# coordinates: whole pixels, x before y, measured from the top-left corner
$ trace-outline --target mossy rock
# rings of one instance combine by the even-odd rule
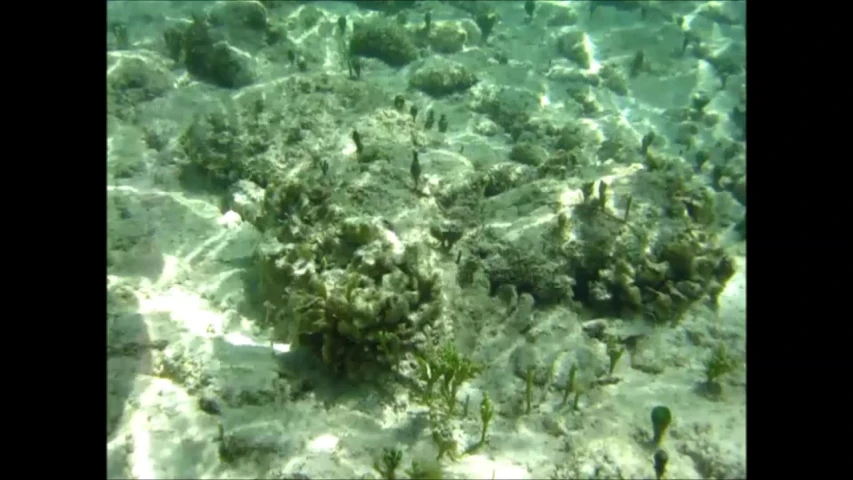
[[[247,27],[252,29],[263,30],[267,28],[267,13],[266,8],[261,2],[245,1],[235,1],[233,2],[223,2],[216,5],[210,12],[210,23],[216,25],[226,25]]]
[[[519,142],[514,145],[510,153],[510,159],[516,162],[527,165],[537,167],[545,163],[548,159],[548,152],[543,148],[531,142]]]
[[[263,247],[266,255],[262,260],[262,288],[275,338],[313,352],[334,372],[354,378],[394,368],[406,352],[417,351],[424,338],[423,329],[437,320],[442,313],[438,275],[429,272],[421,261],[416,247],[409,247],[402,251],[389,240],[378,223],[355,218],[344,221],[340,227],[316,232],[308,242],[286,244],[269,242]]]
[[[571,31],[560,35],[557,39],[556,47],[559,54],[583,68],[588,69],[591,65],[591,59],[589,53],[586,49],[585,44],[585,34],[581,31]]]
[[[270,231],[283,241],[302,241],[311,231],[299,227],[302,223],[314,225],[322,221],[333,222],[339,212],[331,202],[332,190],[328,184],[320,182],[314,182],[308,183],[296,178],[275,181],[269,185],[265,191],[263,205],[257,227],[264,231]]]
[[[484,188],[483,195],[487,198],[493,197],[531,181],[535,174],[529,167],[510,162],[504,162],[492,166],[484,173],[481,182]]]
[[[708,301],[715,305],[719,293],[734,273],[736,263],[717,244],[715,237],[687,218],[676,220],[658,220],[653,223],[636,220],[628,227],[588,205],[576,207],[575,215],[581,220],[575,223],[576,242],[571,243],[566,251],[571,271],[576,282],[575,292],[577,300],[600,316],[619,315],[641,315],[658,322],[676,322],[697,302]]]
[[[124,119],[128,118],[136,106],[144,102],[152,100],[169,92],[173,87],[173,79],[171,73],[164,67],[157,65],[154,61],[141,58],[130,57],[121,58],[108,74],[107,79],[107,98],[108,112]]]
[[[354,29],[349,48],[350,55],[357,56],[363,56],[378,59],[393,67],[402,67],[419,58],[419,52],[410,34],[397,24],[387,21],[376,20],[368,23],[358,23],[354,25]]]
[[[466,67],[460,63],[440,58],[435,58],[429,60],[413,72],[409,79],[409,85],[432,96],[439,97],[464,92],[476,84],[478,80],[475,74]]]
[[[197,115],[179,139],[180,146],[192,166],[199,168],[210,176],[217,185],[224,187],[239,179],[242,173],[241,161],[244,153],[244,148],[241,140],[242,130],[239,118],[235,112],[222,108],[214,108],[207,112]]]
[[[249,85],[254,82],[254,75],[250,63],[251,59],[240,54],[218,35],[214,35],[209,24],[206,19],[200,16],[195,16],[192,24],[183,29],[172,29],[165,34],[168,47],[172,55],[182,59],[189,73],[204,81],[225,88],[237,88]]]
[[[578,20],[578,15],[574,10],[561,6],[554,9],[554,12],[547,21],[547,25],[550,27],[559,27],[570,26],[576,24]]]
[[[503,128],[516,140],[528,124],[531,114],[539,106],[539,98],[537,94],[531,91],[519,88],[502,86],[493,90],[485,91],[477,106],[476,110],[487,115],[490,119]]]
[[[466,31],[458,25],[454,23],[445,23],[434,28],[430,33],[428,39],[429,45],[434,51],[445,54],[451,54],[459,52],[463,49],[468,36]]]
[[[626,75],[618,67],[611,63],[605,63],[599,72],[599,76],[604,87],[619,95],[624,96],[628,94],[628,81]]]

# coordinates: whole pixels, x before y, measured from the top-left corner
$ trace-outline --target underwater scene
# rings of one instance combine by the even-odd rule
[[[107,477],[126,479],[746,479],[746,2],[742,1],[398,1],[107,1]]]

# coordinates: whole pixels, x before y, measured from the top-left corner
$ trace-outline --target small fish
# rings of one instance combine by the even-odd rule
[[[412,155],[412,161],[410,167],[410,173],[414,183],[415,189],[419,189],[419,184],[422,171],[419,161],[418,152],[415,150],[413,150]]]
[[[434,112],[431,108],[427,113],[427,117],[425,121],[424,128],[428,130],[431,129],[432,126],[435,120],[434,113]]]

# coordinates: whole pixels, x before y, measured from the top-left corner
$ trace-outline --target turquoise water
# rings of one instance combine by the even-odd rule
[[[152,2],[107,2],[108,472],[109,478],[519,478],[653,478],[662,468],[669,478],[745,478],[746,69],[745,2],[576,1],[435,2]],[[672,419],[656,443],[651,412],[665,406]]]

